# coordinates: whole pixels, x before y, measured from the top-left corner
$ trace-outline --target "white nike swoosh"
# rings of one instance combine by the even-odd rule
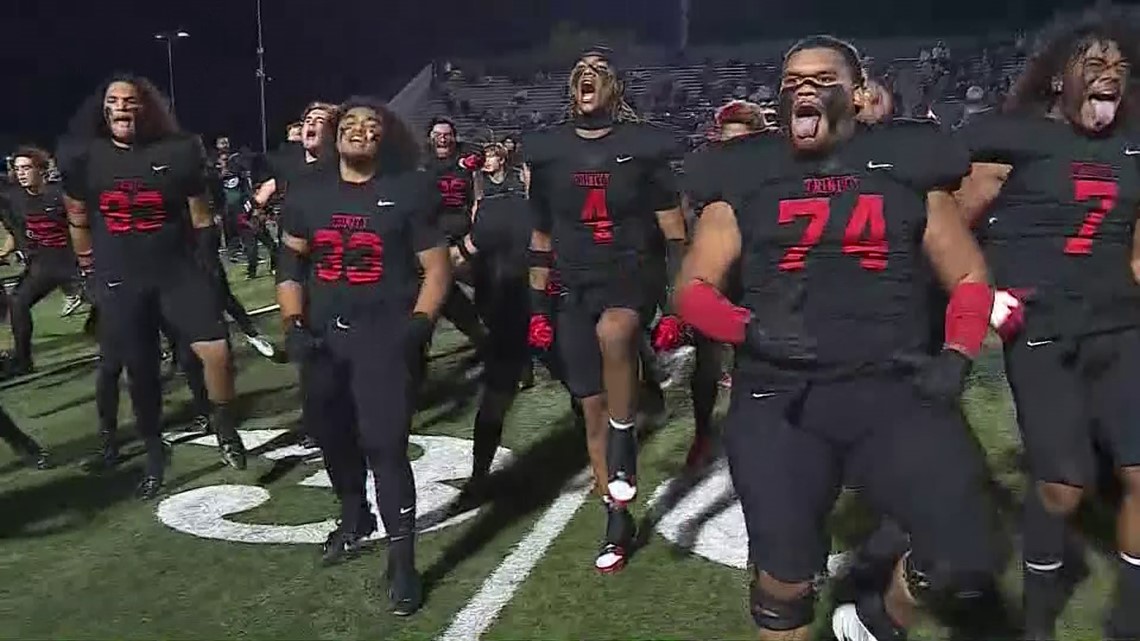
[[[772,397],[778,394],[776,392],[761,392],[757,393],[751,393],[752,398],[757,399],[762,399]]]
[[[401,508],[400,510],[400,514],[407,514],[415,510],[415,509],[414,505],[413,507],[405,508]]]
[[[1137,155],[1140,154],[1140,149],[1125,149],[1124,151],[1124,155],[1129,156]]]
[[[988,223],[992,225],[993,224],[997,222],[998,218],[996,217],[991,217],[988,219]]]
[[[888,169],[893,168],[893,164],[885,163],[876,163],[872,161],[868,161],[867,165],[867,169],[871,170],[882,169]]]
[[[1044,340],[1042,341],[1027,341],[1026,345],[1031,348],[1048,344],[1055,342],[1052,340]]]
[[[119,286],[123,283],[120,281],[116,281],[112,282],[108,282],[107,285],[108,288],[114,288]]]
[[[382,200],[377,201],[377,206],[382,207],[387,207],[394,206],[396,203],[392,201]]]
[[[631,156],[620,156],[616,158],[616,162],[620,163],[624,163],[632,160],[634,158]]]
[[[335,324],[336,328],[343,330],[351,329],[349,325],[344,323],[341,319],[336,319]]]
[[[162,172],[169,168],[169,165],[152,165],[152,170],[155,172]]]

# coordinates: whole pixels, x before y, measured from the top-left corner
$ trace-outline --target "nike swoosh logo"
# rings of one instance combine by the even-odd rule
[[[762,399],[772,397],[778,394],[776,392],[761,392],[757,393],[752,393],[751,396],[754,399]]]
[[[871,170],[884,169],[888,169],[893,168],[893,164],[885,163],[876,163],[872,161],[868,161],[867,165],[867,169]]]
[[[335,326],[337,329],[346,330],[351,327],[339,318],[335,320]]]
[[[152,170],[157,173],[162,172],[168,169],[170,165],[152,165]]]
[[[396,203],[392,201],[382,200],[377,201],[377,206],[382,207],[390,207],[395,205]]]
[[[1125,149],[1124,151],[1124,155],[1129,156],[1137,155],[1140,154],[1140,149]]]
[[[120,281],[116,281],[112,282],[108,282],[107,285],[108,288],[115,288],[121,285],[123,283]]]
[[[1031,348],[1048,344],[1055,342],[1052,340],[1044,340],[1042,341],[1027,341],[1026,345]]]
[[[998,218],[996,217],[990,217],[988,220],[988,224],[992,224],[991,225],[997,222]]]
[[[414,505],[413,507],[403,508],[400,509],[400,514],[402,515],[407,514],[415,510],[415,509]]]
[[[633,160],[633,156],[620,156],[616,158],[616,162],[620,163],[624,163]]]

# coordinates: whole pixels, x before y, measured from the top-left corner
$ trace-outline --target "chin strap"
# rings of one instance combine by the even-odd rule
[[[612,127],[614,123],[614,116],[610,111],[585,114],[579,113],[574,116],[574,124],[576,128],[586,130],[598,130]]]

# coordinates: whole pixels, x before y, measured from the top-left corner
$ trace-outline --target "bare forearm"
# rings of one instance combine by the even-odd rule
[[[445,267],[426,271],[412,313],[422,313],[434,320],[438,317],[450,287],[451,280],[450,270]]]
[[[295,281],[285,281],[278,284],[276,288],[276,299],[280,309],[280,313],[284,323],[288,323],[293,318],[303,316],[304,308],[304,293],[303,286],[299,283]]]

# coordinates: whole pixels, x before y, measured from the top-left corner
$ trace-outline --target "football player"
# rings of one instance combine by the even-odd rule
[[[293,184],[283,205],[285,225],[277,290],[290,358],[300,364],[302,390],[308,399],[306,409],[322,419],[312,427],[341,506],[340,522],[323,546],[323,560],[330,564],[358,552],[363,540],[377,529],[365,497],[366,469],[373,472],[380,515],[389,539],[387,582],[392,612],[407,616],[419,609],[423,594],[414,561],[416,492],[407,451],[415,387],[422,369],[425,351],[450,283],[450,266],[444,238],[433,222],[439,196],[427,173],[415,170],[417,145],[407,129],[386,106],[369,98],[353,98],[340,107],[332,128],[335,144],[335,163]]]
[[[526,139],[522,147],[532,175],[530,196],[536,219],[531,244],[531,339],[536,348],[550,345],[552,307],[546,292],[550,266],[556,266],[564,293],[558,305],[557,338],[566,384],[585,412],[588,451],[598,493],[603,497],[607,516],[605,535],[594,566],[603,573],[622,569],[636,532],[627,505],[637,497],[635,419],[638,372],[638,343],[642,339],[646,306],[658,295],[644,287],[656,265],[649,264],[647,245],[651,225],[661,227],[669,269],[678,269],[686,231],[670,161],[676,146],[670,134],[640,122],[623,97],[623,89],[607,48],[599,47],[584,51],[570,75],[570,121]]]
[[[48,452],[30,436],[18,427],[8,413],[0,406],[0,439],[8,444],[26,465],[35,467],[40,470],[45,470],[51,468],[51,463]]]
[[[10,315],[14,345],[10,360],[6,364],[5,376],[18,376],[32,372],[32,308],[56,288],[70,287],[77,277],[75,257],[71,250],[66,215],[59,186],[45,182],[49,156],[46,151],[30,146],[19,148],[13,155],[13,175],[16,186],[9,195],[10,209],[3,222],[14,245],[25,256],[26,268],[10,299]]]
[[[163,320],[173,329],[177,341],[188,343],[203,365],[221,457],[226,464],[242,470],[247,462],[232,405],[234,391],[226,327],[206,265],[217,260],[218,236],[207,196],[205,154],[199,138],[181,132],[161,95],[148,79],[120,74],[103,84],[77,115],[60,159],[72,246],[81,270],[87,275],[89,292],[100,309],[100,348],[122,360],[127,370],[137,429],[146,444],[147,462],[138,497],[152,499],[161,489],[169,449],[161,437],[161,404],[159,326]]]
[[[807,639],[814,612],[816,575],[821,572],[831,543],[824,523],[846,478],[859,482],[874,507],[897,518],[912,537],[912,548],[898,558],[887,590],[859,594],[857,603],[841,605],[832,616],[833,632],[842,641],[901,639],[919,604],[962,611],[993,588],[994,555],[983,493],[982,463],[958,408],[965,376],[986,335],[993,297],[982,256],[961,219],[951,192],[969,169],[965,154],[927,127],[892,127],[861,131],[856,121],[866,76],[853,46],[825,35],[797,42],[785,57],[780,88],[781,136],[749,136],[706,152],[708,169],[695,177],[706,181],[690,188],[707,200],[677,287],[676,307],[687,322],[710,339],[737,346],[731,403],[724,436],[732,478],[745,514],[752,571],[751,609],[762,639]],[[937,356],[929,357],[925,264],[929,261],[950,293],[945,337]],[[743,294],[740,307],[723,297],[724,278],[738,262]]]
[[[1054,623],[1074,585],[1088,573],[1082,551],[1065,529],[1087,490],[1096,480],[1094,440],[1109,451],[1124,492],[1117,523],[1118,580],[1115,604],[1108,623],[1107,638],[1140,638],[1140,490],[1140,405],[1134,391],[1140,372],[1140,241],[1135,231],[1140,195],[1140,139],[1134,130],[1140,97],[1135,68],[1140,62],[1140,38],[1132,11],[1108,6],[1080,16],[1067,16],[1046,30],[1001,113],[968,122],[958,133],[972,153],[973,171],[959,194],[965,213],[977,224],[999,292],[995,306],[995,323],[1024,317],[1022,331],[999,331],[1005,341],[1005,366],[1034,485],[1025,498],[1023,522],[1026,635],[1032,639],[1054,639]]]

